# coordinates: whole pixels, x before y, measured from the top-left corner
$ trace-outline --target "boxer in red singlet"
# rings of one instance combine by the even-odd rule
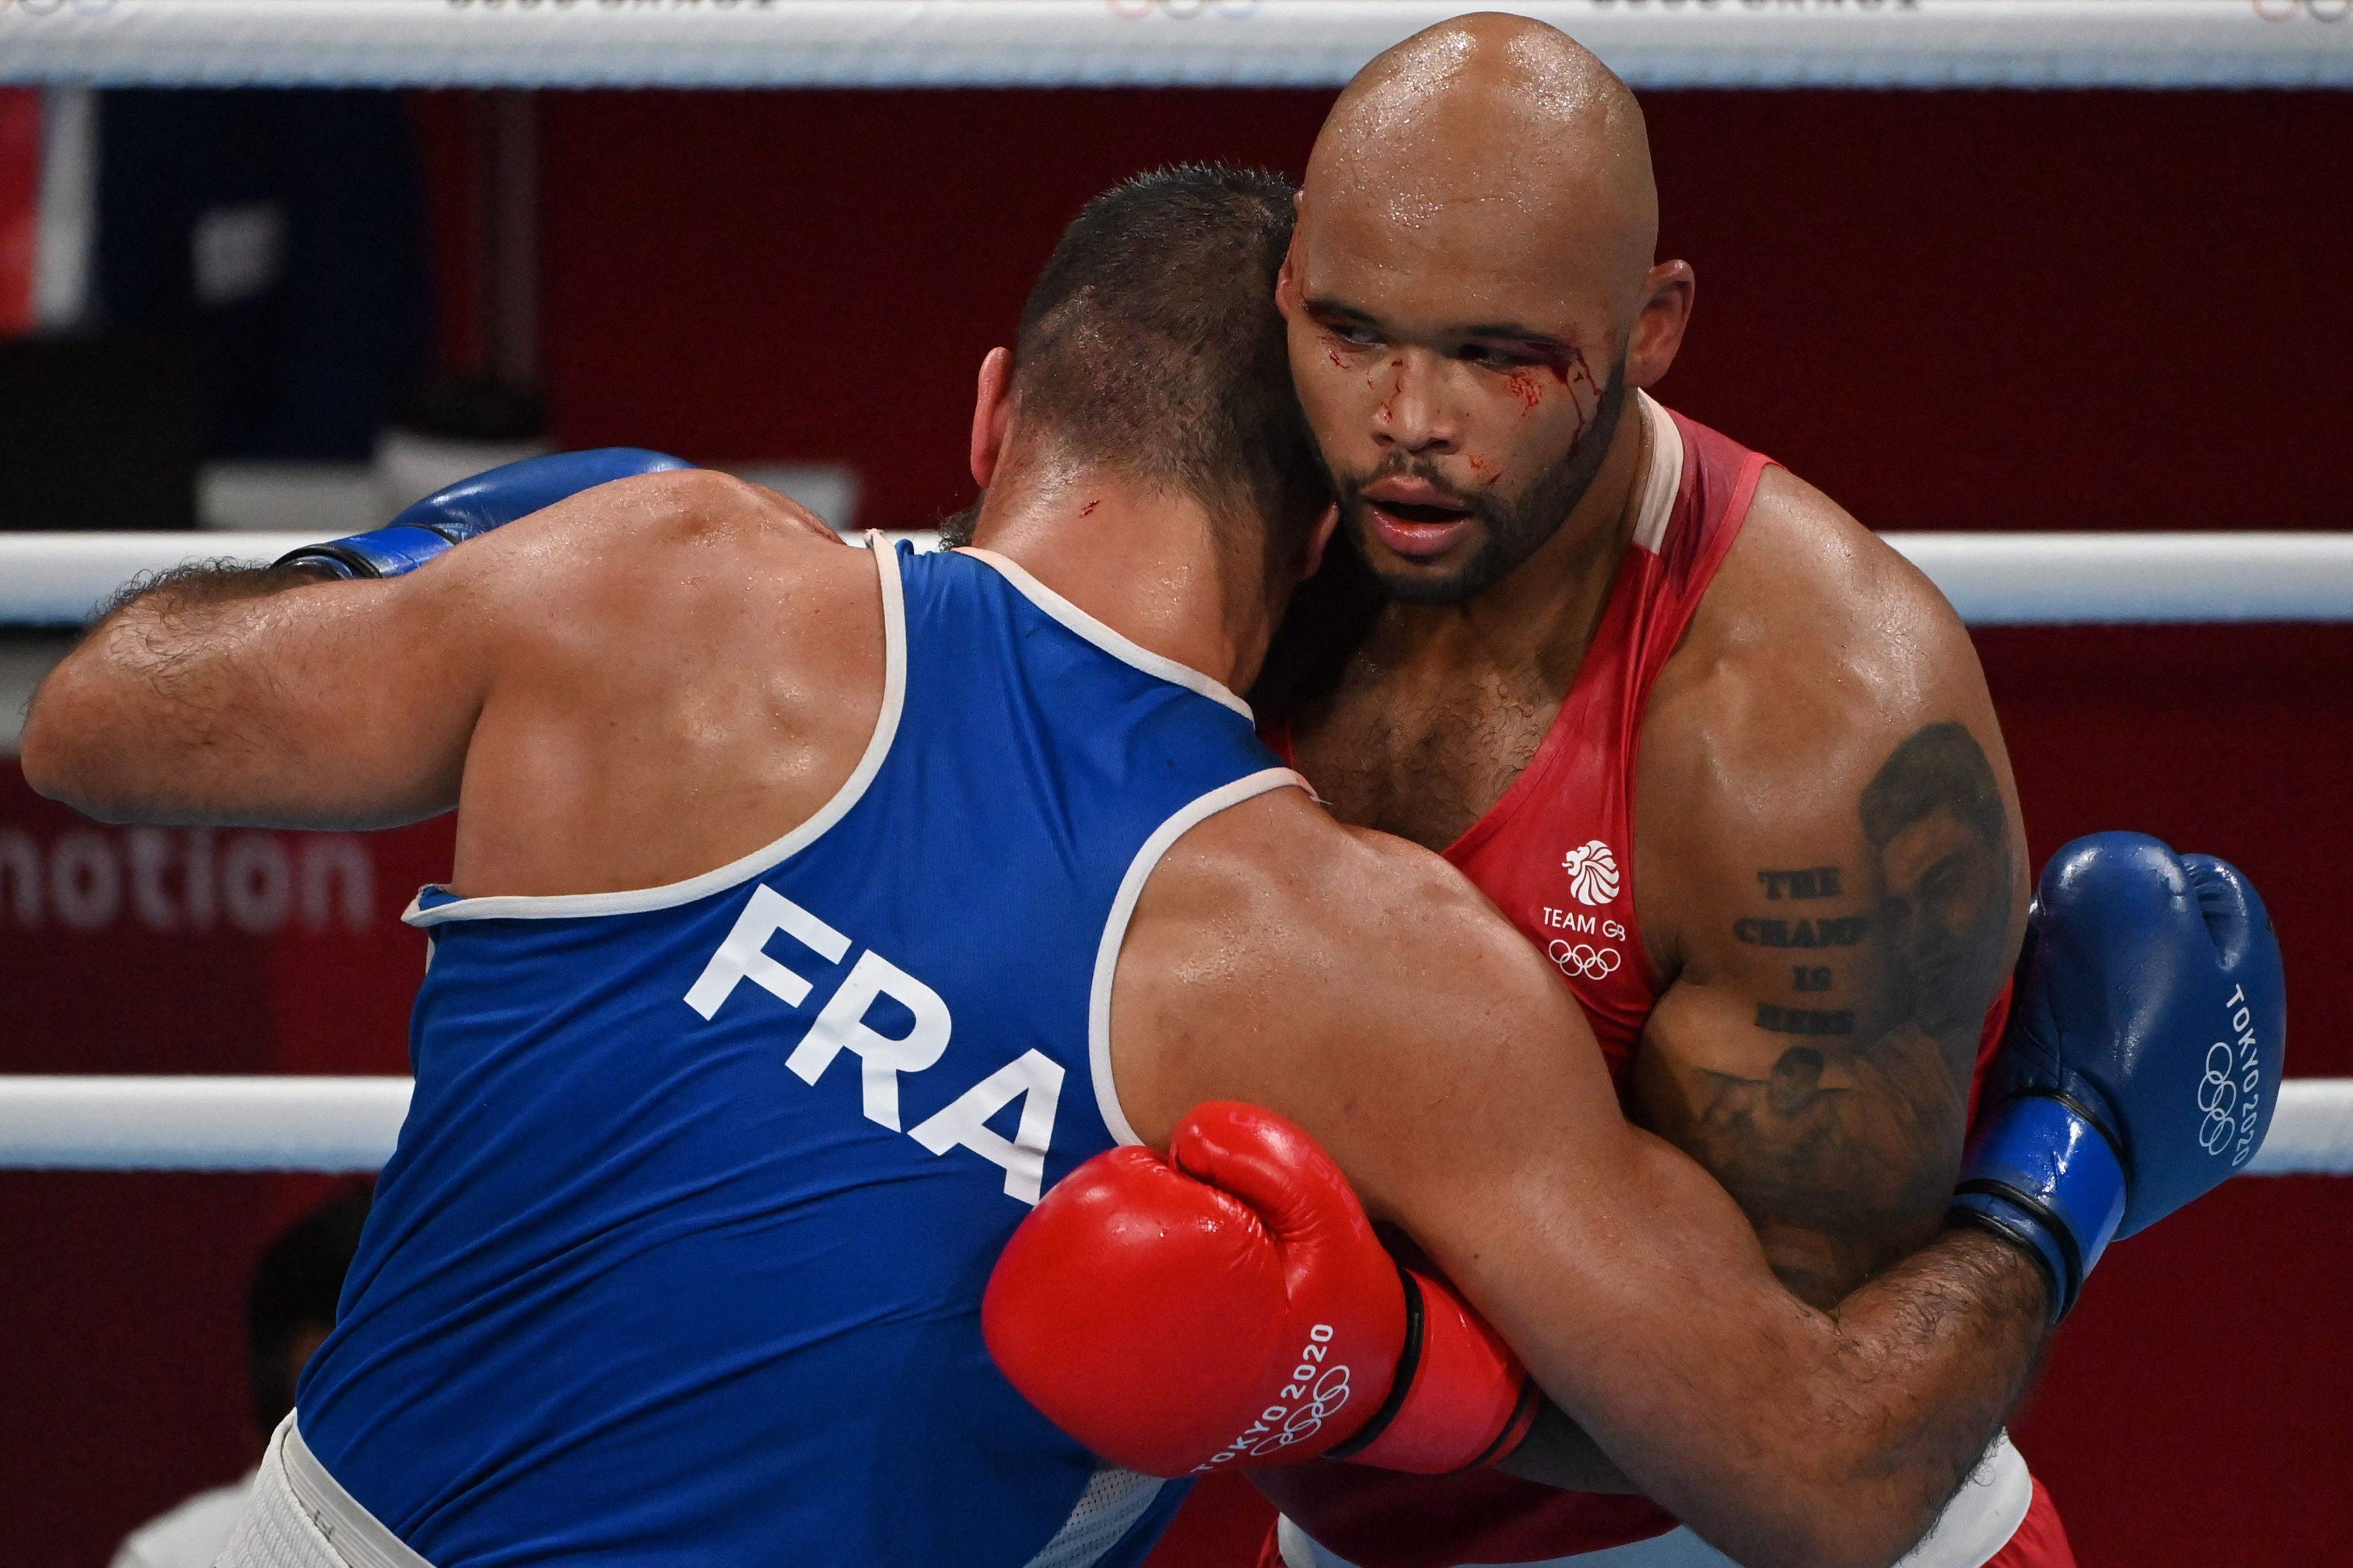
[[[2013,787],[1982,677],[1964,630],[1934,588],[1816,489],[1649,397],[1679,347],[1694,290],[1688,265],[1654,262],[1656,204],[1640,111],[1622,82],[1561,33],[1528,20],[1485,15],[1429,29],[1372,63],[1342,97],[1315,145],[1282,293],[1300,394],[1342,499],[1344,551],[1301,600],[1256,697],[1269,732],[1341,816],[1444,852],[1551,958],[1591,1019],[1631,1118],[1681,1144],[1739,1200],[1793,1290],[1825,1306],[1934,1234],[1957,1165],[1976,1073],[2000,1032],[2027,868]],[[1327,1463],[1257,1477],[1289,1519],[1261,1560],[1295,1568],[1419,1568],[1566,1560],[1615,1547],[1595,1568],[1724,1562],[1624,1487],[1573,1432],[1556,1434],[1553,1461],[1504,1467],[1596,1489],[1569,1492],[1491,1471],[1418,1479]],[[2063,1568],[2073,1561],[2052,1503],[2005,1441],[1911,1562],[1936,1568]],[[1237,1500],[1208,1489],[1163,1564]]]

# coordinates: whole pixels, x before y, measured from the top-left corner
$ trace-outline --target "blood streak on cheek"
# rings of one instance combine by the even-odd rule
[[[1589,385],[1598,385],[1581,349],[1573,346],[1546,359],[1545,365],[1558,384],[1566,388],[1580,379]]]
[[[1090,515],[1096,510],[1100,503],[1099,499],[1091,500],[1082,507],[1081,514],[1082,517]]]
[[[1522,403],[1525,411],[1533,411],[1541,403],[1543,395],[1539,384],[1532,373],[1524,369],[1511,371],[1506,379],[1506,386],[1510,393]]]
[[[1475,454],[1467,456],[1466,462],[1472,474],[1483,484],[1493,485],[1500,479],[1502,472],[1500,466],[1487,461]]]
[[[1599,398],[1599,386],[1580,347],[1571,346],[1544,361],[1545,367],[1560,385],[1571,390],[1571,405],[1577,415],[1577,427],[1569,448],[1571,456],[1579,450],[1591,421],[1591,415],[1575,390],[1579,381]]]

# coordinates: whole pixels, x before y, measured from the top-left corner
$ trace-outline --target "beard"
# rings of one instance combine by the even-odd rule
[[[1593,417],[1574,445],[1526,489],[1509,499],[1488,492],[1466,498],[1467,509],[1479,524],[1476,547],[1469,558],[1449,574],[1384,572],[1366,544],[1372,529],[1363,491],[1385,479],[1411,476],[1450,492],[1453,489],[1429,462],[1399,452],[1366,475],[1333,478],[1349,545],[1390,600],[1420,605],[1454,605],[1469,600],[1507,576],[1551,538],[1587,493],[1609,451],[1627,398],[1622,356],[1597,404]]]

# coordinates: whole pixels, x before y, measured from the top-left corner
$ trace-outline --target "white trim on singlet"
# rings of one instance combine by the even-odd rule
[[[1192,826],[1228,807],[1281,787],[1297,787],[1313,795],[1304,778],[1291,769],[1277,767],[1248,774],[1196,798],[1165,821],[1140,847],[1120,884],[1099,945],[1091,990],[1089,1019],[1089,1058],[1099,1112],[1117,1142],[1131,1145],[1141,1144],[1120,1105],[1113,1079],[1110,1053],[1111,1001],[1117,961],[1130,921],[1148,878],[1169,848]]]
[[[1110,655],[1146,673],[1209,698],[1249,720],[1254,717],[1247,704],[1219,681],[1186,665],[1147,650],[1049,588],[1019,564],[991,551],[967,546],[955,552],[988,564],[1050,617]]]
[[[886,668],[883,698],[872,735],[851,775],[819,810],[778,839],[725,865],[684,880],[646,889],[595,893],[552,895],[495,895],[459,900],[428,910],[420,909],[421,893],[402,916],[408,924],[423,928],[455,920],[573,918],[638,912],[678,906],[733,887],[768,871],[817,841],[858,803],[878,774],[892,748],[901,721],[905,695],[907,655],[903,589],[895,550],[877,533],[868,532],[866,543],[877,561],[886,640]]]
[[[1654,553],[1662,552],[1679,489],[1685,458],[1683,439],[1671,415],[1644,391],[1636,393],[1651,435],[1651,451],[1632,542]]]

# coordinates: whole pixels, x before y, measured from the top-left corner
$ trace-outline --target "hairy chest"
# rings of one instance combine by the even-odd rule
[[[1406,681],[1368,670],[1345,685],[1328,707],[1293,731],[1297,762],[1336,815],[1345,821],[1397,835],[1442,851],[1493,806],[1535,757],[1559,710],[1560,693],[1493,672],[1464,672],[1451,679]]]

